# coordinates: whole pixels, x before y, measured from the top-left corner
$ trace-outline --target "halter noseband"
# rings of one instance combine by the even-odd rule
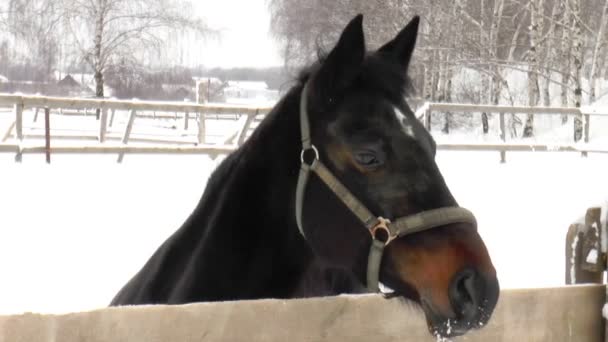
[[[300,107],[300,121],[302,146],[301,157],[301,166],[296,191],[296,219],[299,230],[303,237],[306,238],[303,228],[302,215],[304,195],[310,172],[314,172],[326,185],[361,222],[371,234],[372,241],[368,258],[367,273],[367,288],[373,292],[379,292],[379,275],[384,248],[397,238],[407,235],[454,223],[468,223],[476,227],[476,220],[474,216],[469,210],[459,207],[446,207],[424,211],[406,217],[398,218],[393,223],[389,220],[372,214],[331,172],[320,160],[318,151],[311,141],[307,105],[308,85],[307,81],[301,94]],[[305,160],[305,153],[310,151],[314,152],[314,160],[309,165]],[[382,239],[380,235],[386,235]]]

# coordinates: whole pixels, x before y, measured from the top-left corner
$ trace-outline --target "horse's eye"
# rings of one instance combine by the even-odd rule
[[[381,162],[377,156],[373,153],[369,151],[361,151],[355,153],[355,160],[361,165],[367,167],[375,167],[381,165]]]

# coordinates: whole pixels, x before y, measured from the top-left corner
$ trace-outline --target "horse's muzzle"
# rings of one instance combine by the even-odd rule
[[[477,329],[485,326],[488,322],[497,303],[499,295],[499,284],[495,276],[487,277],[472,269],[466,268],[456,274],[450,284],[448,291],[448,295],[453,312],[453,317],[447,317],[435,310],[430,302],[426,301],[423,297],[422,303],[427,319],[430,331],[434,335],[445,337],[454,337],[462,335],[472,329]]]

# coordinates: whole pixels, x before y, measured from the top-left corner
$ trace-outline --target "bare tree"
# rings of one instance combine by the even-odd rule
[[[597,94],[596,93],[596,86],[597,82],[600,77],[600,73],[602,68],[602,64],[604,60],[602,57],[608,43],[608,38],[606,37],[608,34],[606,26],[608,25],[608,0],[605,0],[604,3],[600,18],[600,24],[596,35],[595,40],[591,62],[591,68],[589,74],[589,82],[590,88],[589,92],[590,96],[590,103],[595,102]]]
[[[582,70],[584,55],[584,48],[583,50],[584,39],[582,29],[582,24],[580,14],[580,0],[570,0],[570,4],[573,17],[573,43],[572,64],[574,68],[573,71],[574,93],[574,103],[577,108],[581,106],[582,102]],[[582,124],[582,118],[578,117],[574,117],[574,141],[577,142],[582,138],[583,125]]]
[[[550,88],[552,72],[553,67],[558,63],[558,58],[556,58],[556,53],[555,44],[560,41],[558,37],[559,32],[557,29],[560,19],[562,7],[561,5],[562,1],[553,0],[551,16],[548,23],[548,30],[544,36],[546,37],[546,45],[543,58],[545,62],[543,71],[545,75],[543,82],[542,96],[543,98],[543,105],[547,107],[551,105],[551,99]]]
[[[57,55],[59,35],[56,32],[61,20],[61,14],[57,7],[55,2],[44,0],[10,0],[4,13],[0,13],[0,30],[9,33],[12,37],[14,42],[13,47],[20,60],[39,67],[35,69],[43,71],[41,75],[33,75],[33,78],[42,81],[47,81],[52,77],[52,73],[57,63]]]
[[[560,6],[562,10],[562,19],[560,23],[562,28],[561,47],[561,73],[560,98],[562,107],[568,107],[568,85],[571,79],[571,70],[572,64],[571,60],[572,46],[572,26],[573,18],[569,0],[559,0],[561,4]],[[568,115],[562,115],[562,124],[566,124],[568,120]]]
[[[543,22],[544,0],[531,0],[529,3],[531,15],[530,38],[530,48],[528,52],[528,58],[529,62],[528,67],[528,106],[537,106],[540,95],[539,97],[538,75],[539,71],[540,38],[543,28]],[[533,130],[534,114],[528,114],[525,122],[523,136],[526,137],[531,137],[534,135]]]
[[[104,80],[103,75],[108,67],[119,60],[132,59],[137,60],[136,53],[159,51],[162,46],[165,33],[171,29],[190,30],[199,33],[201,38],[213,32],[201,20],[191,16],[190,3],[186,1],[172,0],[60,0],[64,17],[70,30],[70,34],[77,48],[75,52],[93,69],[96,86],[95,93],[97,97],[104,97]]]
[[[419,42],[411,69],[418,78],[416,85],[421,88],[423,98],[429,101],[447,100],[448,88],[452,99],[497,104],[504,102],[514,105],[523,102],[514,91],[527,90],[527,106],[550,105],[553,97],[561,96],[562,106],[568,106],[571,98],[579,107],[583,99],[582,72],[585,62],[592,62],[592,72],[585,68],[585,76],[596,79],[602,76],[606,66],[606,15],[597,10],[605,7],[606,0],[457,0],[451,1],[429,0],[344,0],[328,1],[270,0],[272,30],[284,47],[286,63],[301,65],[315,57],[315,48],[335,41],[341,25],[357,12],[365,13],[370,46],[393,34],[407,17],[417,13],[422,17]],[[463,84],[461,89],[453,89],[450,80],[464,68],[475,71],[479,82],[474,84]],[[515,89],[509,85],[509,76],[514,72],[527,73],[528,83],[525,89]],[[532,136],[534,132],[534,116],[527,116],[523,136]],[[483,131],[489,130],[488,115],[482,115]],[[445,115],[443,131],[450,131],[449,115]],[[513,125],[520,125],[516,116],[511,116]],[[552,94],[555,84],[562,89]],[[511,131],[516,135],[516,126]],[[589,49],[584,48],[588,41]]]

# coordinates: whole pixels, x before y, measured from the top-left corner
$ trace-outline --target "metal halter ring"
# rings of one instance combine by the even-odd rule
[[[311,150],[314,152],[315,156],[314,160],[319,160],[319,153],[317,149],[314,145],[311,145],[310,148],[306,149],[302,149],[300,157],[301,161],[301,163],[305,163],[304,159],[304,155],[307,151]]]
[[[378,217],[378,221],[379,221],[375,226],[370,229],[369,230],[372,237],[372,239],[384,242],[385,246],[392,242],[397,236],[393,236],[388,226],[391,222],[391,221],[382,217]],[[377,238],[377,232],[379,231],[384,231],[386,235],[386,241]]]

